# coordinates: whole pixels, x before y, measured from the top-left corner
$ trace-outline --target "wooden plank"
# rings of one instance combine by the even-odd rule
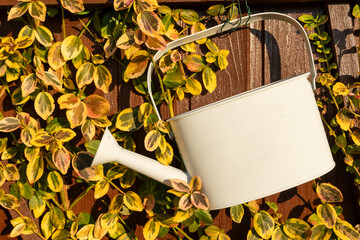
[[[337,1],[335,0],[248,0],[249,4],[255,4],[276,3],[291,3],[320,2],[328,2]],[[233,1],[229,0],[225,0],[221,1],[217,0],[158,0],[159,3],[166,3],[170,4],[179,3],[197,4],[198,5],[205,3],[230,3]],[[101,4],[112,5],[113,1],[109,0],[84,0],[84,3],[88,5],[97,5]],[[5,7],[16,5],[19,2],[16,0],[0,0],[0,6]],[[47,5],[59,5],[58,0],[44,0],[43,2]],[[241,0],[242,3],[245,0]]]

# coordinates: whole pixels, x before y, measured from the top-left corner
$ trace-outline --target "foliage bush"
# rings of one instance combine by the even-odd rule
[[[191,9],[172,9],[153,0],[114,0],[112,12],[107,9],[85,9],[81,0],[62,0],[58,10],[49,8],[42,2],[34,0],[21,0],[8,12],[8,21],[17,21],[21,29],[17,36],[1,36],[0,63],[0,96],[11,98],[13,113],[12,117],[0,115],[0,154],[0,186],[7,182],[11,182],[9,194],[0,188],[0,206],[18,213],[19,217],[11,220],[12,228],[10,237],[35,234],[42,239],[101,239],[106,235],[113,239],[137,239],[133,230],[128,226],[124,217],[142,211],[148,219],[143,229],[144,239],[151,240],[171,233],[179,239],[223,239],[231,239],[224,231],[215,225],[206,200],[202,205],[192,201],[190,196],[197,193],[200,197],[201,180],[195,176],[189,185],[174,180],[172,189],[138,175],[132,170],[114,163],[90,168],[83,168],[84,161],[91,158],[100,142],[94,136],[107,126],[124,148],[135,151],[136,145],[132,137],[135,132],[141,129],[145,131],[144,145],[147,150],[153,152],[160,163],[168,165],[182,160],[174,154],[173,143],[167,136],[170,128],[165,121],[159,121],[149,100],[144,73],[156,50],[164,49],[167,43],[182,36],[187,32],[193,33],[206,29],[204,22],[210,19],[237,18],[237,4],[211,6],[203,17]],[[260,207],[256,201],[230,208],[230,216],[235,223],[241,223],[246,207],[251,214],[253,227],[249,230],[247,239],[360,239],[359,233],[351,224],[340,218],[342,208],[334,204],[344,200],[340,190],[330,184],[316,182],[315,190],[321,201],[316,210],[306,221],[294,218],[283,220],[276,204],[268,202]],[[155,95],[157,104],[168,104],[170,116],[174,116],[173,104],[174,98],[182,100],[186,94],[198,95],[205,91],[211,92],[217,87],[215,69],[224,70],[227,66],[228,50],[219,49],[213,41],[205,38],[168,52],[156,65],[156,73],[160,89]],[[319,26],[327,21],[327,16],[305,16],[298,19],[304,22],[307,29],[317,29],[309,37],[325,57],[318,60],[326,64],[318,81],[328,89],[330,97],[318,106],[335,105],[338,111],[335,118],[328,124],[329,133],[335,137],[334,152],[341,150],[345,155],[348,171],[354,173],[359,184],[359,160],[353,160],[353,155],[359,154],[360,134],[356,129],[359,105],[358,82],[348,86],[336,81],[336,64],[332,63],[331,48],[327,47],[331,40],[327,33],[320,32]],[[106,65],[108,61],[116,61],[123,69],[123,80],[120,84],[131,82],[137,92],[143,96],[144,102],[141,106],[125,109],[109,117],[110,104],[104,97],[113,82],[112,75]],[[118,192],[109,202],[103,201],[109,208],[96,217],[84,212],[75,214],[72,208],[87,194],[94,194],[95,199],[102,199],[112,187]],[[67,35],[64,18],[65,10],[77,16],[77,20],[82,23],[83,29],[78,35]],[[43,24],[45,20],[60,15],[62,19],[63,39],[54,39],[52,31]],[[74,184],[86,184],[86,188],[73,202],[68,201],[66,177],[71,177]],[[82,43],[82,36],[86,31],[103,50],[99,53],[93,53]],[[21,199],[25,199],[33,214],[32,218],[23,215],[19,210]],[[197,51],[198,45],[204,45],[208,51],[199,56]],[[136,180],[139,186],[136,191],[129,190]],[[83,14],[90,19],[85,24],[81,19]],[[40,219],[40,226],[35,225],[34,218]],[[356,6],[354,15],[359,15],[359,10]],[[82,136],[82,144],[75,136]]]

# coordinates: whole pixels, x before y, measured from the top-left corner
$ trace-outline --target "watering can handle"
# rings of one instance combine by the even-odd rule
[[[306,32],[300,23],[295,19],[287,15],[279,13],[273,12],[266,12],[264,13],[260,13],[249,16],[242,17],[242,19],[237,19],[230,21],[230,24],[223,23],[218,25],[196,33],[191,35],[186,36],[169,43],[164,50],[161,50],[156,53],[153,58],[154,62],[156,62],[166,53],[170,50],[206,37],[212,36],[220,33],[220,31],[223,32],[230,30],[238,26],[237,22],[241,20],[241,26],[247,23],[251,23],[263,20],[279,20],[287,22],[295,26],[300,33],[304,40],[310,66],[311,80],[312,89],[316,89],[315,82],[316,74],[316,70],[313,57],[310,43]],[[155,109],[157,115],[160,121],[162,119],[160,114],[157,108],[153,97],[151,85],[152,79],[152,74],[155,66],[151,63],[149,66],[147,74],[147,85],[152,103]]]

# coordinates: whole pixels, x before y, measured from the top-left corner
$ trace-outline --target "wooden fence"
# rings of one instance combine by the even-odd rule
[[[189,98],[175,104],[175,113],[179,114],[271,82],[277,80],[296,75],[309,71],[303,43],[295,29],[288,24],[270,20],[263,22],[251,24],[249,28],[242,29],[235,32],[217,37],[213,39],[219,47],[231,51],[228,57],[229,67],[225,70],[217,74],[218,86],[213,93]],[[248,0],[252,13],[267,11],[274,11],[284,13],[296,18],[304,14],[328,14],[330,19],[326,26],[333,39],[334,57],[339,66],[340,80],[346,82],[355,81],[358,76],[359,62],[355,47],[358,43],[358,36],[354,36],[351,32],[359,30],[359,24],[351,18],[352,2],[276,0]],[[279,211],[285,218],[296,217],[304,218],[314,211],[317,197],[312,188],[312,181],[295,188],[266,198],[259,201],[271,201],[279,204]],[[341,205],[344,209],[343,214],[348,221],[355,225],[360,223],[359,190],[355,189],[352,176],[345,171],[346,167],[340,155],[336,159],[336,168],[321,179],[330,182],[341,189],[344,195],[344,201]],[[104,95],[111,104],[111,114],[127,107],[139,106],[142,102],[142,98],[134,92],[131,84],[126,84],[122,82],[118,64],[111,62],[107,65],[113,75],[114,82],[109,93]],[[212,212],[216,225],[224,229],[232,239],[246,239],[246,234],[250,227],[250,214],[246,212],[243,222],[239,224],[232,223],[227,209]],[[7,25],[5,10],[10,6],[16,4],[17,0],[0,0],[0,6],[6,9],[1,10],[0,21],[0,36],[17,33],[20,29],[13,23]],[[101,203],[93,198],[93,194],[89,194],[74,208],[75,212],[85,211],[95,213],[102,208]],[[195,6],[198,11],[200,6],[204,10],[213,2],[232,2],[229,1],[159,0],[159,2],[191,8]],[[9,219],[17,215],[13,211],[8,212],[0,209],[0,240],[8,238],[9,230]],[[136,229],[136,234],[139,239],[143,239],[141,226],[146,222],[145,216],[139,215],[130,219]],[[82,24],[71,18],[66,21],[68,35],[78,33],[82,28]],[[12,114],[5,106],[7,99],[3,97],[0,101],[0,109],[6,117]],[[89,4],[107,4],[111,5],[112,1],[104,0],[84,0]],[[90,46],[94,45],[92,37],[85,34],[82,39],[85,45]],[[56,27],[53,33],[57,41],[62,39],[60,27]],[[70,189],[69,194],[75,197],[79,194],[79,189]],[[49,23],[54,26],[60,26],[59,19]],[[164,118],[168,118],[167,111],[160,109]],[[35,235],[22,237],[22,239],[36,239]],[[57,4],[57,0],[47,0],[46,3]],[[163,239],[177,239],[171,235]],[[139,136],[137,142],[141,142],[144,136]],[[22,206],[26,206],[27,202],[21,202]],[[320,88],[316,93],[321,94],[322,90]],[[319,57],[314,53],[315,58]]]

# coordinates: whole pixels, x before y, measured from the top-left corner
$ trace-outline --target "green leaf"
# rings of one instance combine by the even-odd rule
[[[98,199],[102,197],[107,194],[107,193],[109,189],[109,182],[104,178],[102,179],[96,183],[95,187],[94,196],[95,199]]]
[[[333,230],[338,237],[343,240],[356,240],[360,239],[360,235],[358,231],[349,223],[343,220],[339,219],[338,219],[334,228],[333,229]]]
[[[186,79],[184,75],[181,73],[175,70],[172,70],[167,72],[163,79],[163,83],[168,87],[172,89],[174,89],[185,84],[186,83]]]
[[[288,236],[291,238],[298,240],[306,240],[311,237],[312,233],[310,226],[304,221],[299,219],[291,218],[285,222],[284,227],[283,229],[287,236]]]
[[[209,211],[206,211],[201,209],[197,209],[195,213],[195,216],[201,221],[208,225],[214,224],[213,223],[213,219]]]
[[[315,225],[312,229],[312,233],[311,240],[328,240],[330,239],[332,234],[332,230],[328,229],[325,225],[321,224],[317,225]]]
[[[36,97],[35,102],[34,104],[36,113],[42,118],[42,119],[47,120],[50,115],[52,115],[52,114],[55,109],[55,107],[54,100],[50,93],[46,92],[40,92]]]
[[[44,3],[40,1],[34,1],[30,3],[28,9],[29,13],[32,17],[41,21],[44,22],[46,17],[46,7]]]
[[[82,42],[80,38],[73,35],[71,35],[64,39],[64,40],[61,45],[61,53],[64,58],[65,62],[66,61],[73,59],[78,56],[81,52],[83,48],[83,46]]]
[[[99,66],[96,66],[94,74],[94,82],[96,87],[106,93],[109,91],[109,87],[112,82],[112,76],[110,72],[106,67],[102,65],[97,65]]]
[[[318,216],[324,224],[326,227],[330,229],[334,227],[336,222],[337,216],[337,214],[333,206],[327,203],[323,204],[322,204],[317,207],[317,211],[316,211]]]
[[[259,211],[261,212],[256,213],[254,217],[254,228],[259,236],[260,236],[265,239],[269,239],[271,236],[274,230],[275,224],[273,219],[270,215],[270,214],[264,211]]]
[[[125,206],[129,209],[135,211],[139,211],[140,213],[143,209],[143,207],[141,199],[135,192],[129,191],[125,193],[123,201],[124,201]]]
[[[56,171],[51,171],[48,175],[47,179],[48,185],[51,190],[55,192],[60,192],[62,190],[63,186],[63,180],[60,174]]]
[[[244,209],[242,204],[241,204],[234,206],[230,207],[230,214],[231,218],[234,222],[239,223],[241,222],[244,215]]]
[[[34,182],[38,181],[43,174],[44,170],[44,162],[42,157],[41,156],[37,156],[31,161],[29,163],[26,168],[26,175],[30,184],[34,183]]]
[[[159,223],[154,220],[156,219],[152,218],[145,224],[143,231],[143,233],[145,240],[155,240],[157,237],[159,233],[161,227]]]
[[[18,18],[25,14],[27,12],[30,2],[20,2],[11,8],[9,13],[7,17],[7,21],[10,21],[12,19]]]
[[[59,229],[63,229],[65,226],[65,216],[63,212],[60,208],[56,207],[55,207],[50,210],[50,219],[51,223],[55,228]]]
[[[342,202],[343,200],[343,196],[340,190],[331,184],[329,183],[322,183],[317,186],[316,191],[319,197],[322,201],[331,203],[338,202]]]
[[[47,28],[44,26],[38,26],[35,31],[35,36],[38,42],[44,46],[46,47],[50,47],[52,46],[53,38],[52,32]]]
[[[61,3],[63,7],[72,13],[78,13],[84,11],[84,9],[85,9],[83,4],[83,0],[61,0]]]
[[[215,74],[213,70],[209,67],[205,67],[202,73],[202,77],[204,84],[205,88],[211,93],[214,91],[217,85],[216,75]]]
[[[116,122],[116,128],[121,129],[119,130],[124,131],[128,132],[131,131],[136,130],[141,127],[142,124],[138,121],[138,109],[136,108],[127,108],[123,110],[118,114]]]
[[[10,132],[14,131],[19,128],[21,124],[19,120],[17,118],[11,117],[6,117],[0,120],[0,132]]]
[[[347,144],[347,141],[345,136],[341,135],[339,137],[338,135],[335,139],[335,142],[338,147],[342,148],[346,148]]]
[[[91,153],[91,154],[95,155],[97,150],[100,143],[100,140],[93,140],[86,142],[85,145],[87,152]]]

